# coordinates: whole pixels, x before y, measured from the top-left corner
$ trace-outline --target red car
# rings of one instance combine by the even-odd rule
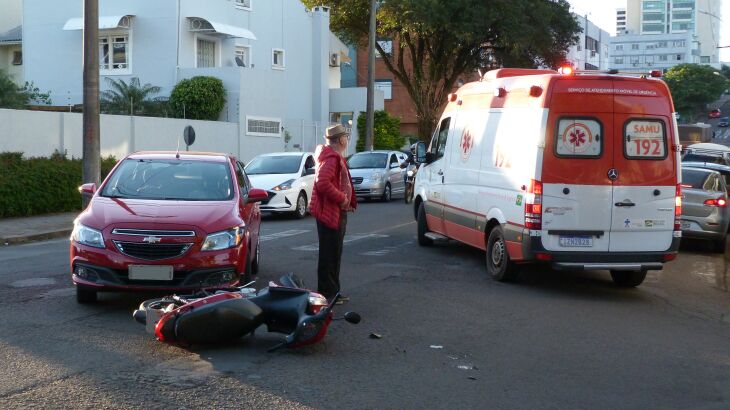
[[[720,109],[713,109],[715,110],[711,110],[708,115],[709,118],[720,118],[720,117],[722,114]]]
[[[267,191],[252,188],[241,163],[230,155],[210,153],[147,152],[132,154],[119,162],[99,188],[92,184],[85,184],[80,189],[82,194],[93,195],[90,203],[75,221],[70,246],[70,265],[78,303],[95,302],[98,291],[139,291],[154,290],[175,291],[235,285],[257,272],[259,259],[259,232],[261,217],[258,202],[268,198]]]

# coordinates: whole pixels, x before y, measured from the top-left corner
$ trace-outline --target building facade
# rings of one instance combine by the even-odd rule
[[[20,85],[24,83],[23,74],[22,37],[22,0],[2,0],[2,5],[0,11],[0,71],[4,72],[15,82]]]
[[[581,70],[605,70],[609,68],[609,64],[610,50],[609,46],[610,40],[610,34],[593,23],[585,16],[581,16],[573,15],[582,27],[577,44],[571,46],[566,56],[566,61],[572,64],[574,68]]]
[[[627,34],[626,29],[626,16],[627,8],[616,8],[616,35]]]
[[[693,45],[689,47],[692,54],[692,61],[684,61],[712,65],[719,68],[719,53],[718,49],[720,37],[720,6],[721,0],[627,0],[626,29],[623,34],[630,35],[651,35],[688,34]],[[667,41],[673,41],[671,37],[667,37]]]
[[[218,120],[239,123],[242,135],[258,137],[256,149],[264,152],[283,148],[284,137],[291,138],[290,146],[302,149],[313,149],[312,135],[321,135],[329,123],[331,110],[339,111],[342,107],[330,107],[330,89],[340,87],[340,62],[349,50],[329,31],[329,8],[319,7],[309,10],[298,0],[161,0],[152,2],[144,0],[99,0],[99,41],[101,88],[107,90],[109,79],[129,81],[132,77],[162,88],[158,96],[167,97],[180,80],[197,76],[213,76],[221,79],[227,92],[226,105]],[[53,105],[70,106],[82,102],[82,50],[83,18],[81,0],[25,0],[23,4],[23,46],[25,50],[24,75],[44,91],[50,90]],[[351,98],[362,97],[362,101],[347,101],[346,107],[366,105],[363,91]]]
[[[691,33],[678,33],[676,34],[661,34],[627,35],[618,36],[611,39],[611,55],[610,68],[628,72],[646,72],[654,70],[666,70],[676,65],[686,63],[698,63],[696,56],[696,49],[692,49],[694,44]]]

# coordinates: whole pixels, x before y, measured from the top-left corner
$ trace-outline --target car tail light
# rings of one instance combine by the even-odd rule
[[[677,253],[675,252],[671,253],[668,253],[663,255],[663,260],[664,262],[668,262],[676,259],[677,257]]]
[[[535,258],[540,261],[551,261],[552,259],[552,255],[548,253],[536,252],[535,254]]]
[[[727,206],[727,200],[724,198],[718,198],[716,199],[709,199],[704,201],[704,205],[719,207],[723,208]]]
[[[525,203],[525,228],[532,230],[541,230],[542,228],[541,220],[542,212],[542,200],[543,186],[541,182],[536,180],[531,180],[529,188],[527,190],[529,195]]]
[[[681,231],[681,225],[682,203],[682,185],[678,184],[676,187],[675,200],[675,210],[674,227],[674,231]]]
[[[660,70],[654,70],[650,71],[650,76],[655,78],[659,78],[662,77],[662,71]]]

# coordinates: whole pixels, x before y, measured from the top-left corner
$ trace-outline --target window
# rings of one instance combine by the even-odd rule
[[[722,192],[722,189],[720,187],[719,179],[716,175],[710,174],[710,175],[706,180],[703,186],[703,190],[709,191]]]
[[[665,158],[667,154],[666,145],[666,139],[663,122],[659,120],[634,119],[627,122],[624,131],[624,154],[626,158],[633,159],[661,159]]]
[[[235,4],[237,8],[247,10],[251,10],[251,4],[252,0],[235,0]]]
[[[439,128],[438,133],[435,134],[431,144],[431,152],[433,156],[434,161],[438,160],[444,156],[447,139],[450,126],[450,118],[445,118],[441,123]]]
[[[99,56],[100,70],[124,73],[129,72],[130,67],[129,60],[129,44],[127,35],[119,35],[99,36]]]
[[[710,56],[701,56],[700,59],[700,63],[705,64],[710,64]]]
[[[615,50],[618,51],[623,51],[624,47],[623,48],[623,44],[619,44],[615,45]]]
[[[200,38],[197,38],[196,63],[197,63],[196,67],[202,68],[209,67],[216,67],[216,42]]]
[[[14,51],[13,54],[13,56],[11,64],[14,65],[22,65],[22,51]]]
[[[236,174],[241,195],[245,197],[248,193],[247,177],[245,173],[243,165],[239,161],[236,164]]]
[[[250,46],[236,46],[234,59],[236,66],[241,67],[251,67],[251,50]]]
[[[272,68],[279,69],[284,69],[285,67],[285,51],[282,49],[273,49],[272,52]]]
[[[377,41],[378,45],[382,48],[384,53],[387,55],[392,55],[392,48],[393,48],[391,39],[378,39]],[[376,49],[376,58],[380,58],[383,56]]]
[[[247,124],[247,135],[260,136],[273,136],[277,137],[281,136],[281,119],[272,118],[254,117],[246,116]]]
[[[616,59],[615,57],[615,64],[623,64],[624,62],[623,58],[621,58],[617,57]]]
[[[640,62],[640,60],[638,56],[636,57],[631,57],[630,60],[632,64],[634,64],[638,65]]]
[[[392,80],[375,80],[374,85],[375,89],[383,91],[385,100],[391,100],[392,98]]]
[[[673,47],[685,47],[685,43],[686,44],[684,40],[679,40],[681,41],[673,41]]]
[[[597,120],[593,118],[561,118],[558,122],[556,137],[555,152],[556,156],[563,157],[597,158],[601,156],[602,152],[602,124]]]
[[[659,61],[668,61],[668,56],[666,55],[659,55]]]
[[[631,44],[631,49],[634,50],[639,50],[639,44]]]
[[[394,168],[393,165],[399,166],[399,162],[396,156],[397,155],[392,154],[390,157],[389,166],[390,168]]]
[[[677,61],[681,61],[682,59],[682,54],[676,54],[676,59]]]
[[[656,43],[656,48],[666,48],[668,45],[669,44],[665,41],[661,41]]]

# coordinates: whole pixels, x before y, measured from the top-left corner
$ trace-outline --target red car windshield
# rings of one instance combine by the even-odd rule
[[[198,161],[127,159],[119,166],[103,189],[101,196],[114,198],[160,200],[205,201],[220,201],[233,199],[234,193],[232,179],[229,168],[226,163],[221,163]]]

